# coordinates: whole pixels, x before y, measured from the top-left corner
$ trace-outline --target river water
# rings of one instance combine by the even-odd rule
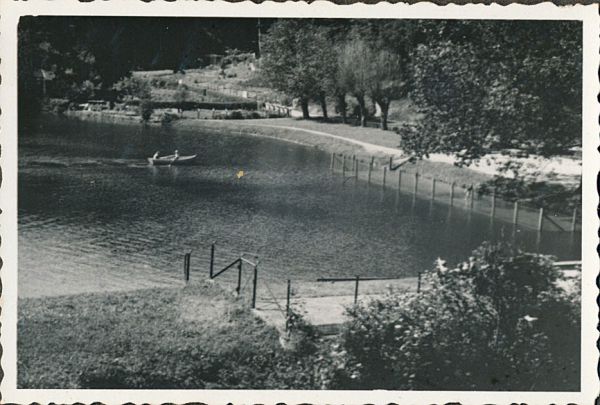
[[[180,282],[184,252],[192,250],[192,277],[205,277],[208,271],[209,244],[217,241],[217,264],[224,264],[243,252],[257,253],[261,260],[261,276],[275,283],[286,279],[313,280],[320,277],[361,275],[395,277],[410,276],[430,267],[438,256],[452,263],[464,259],[484,240],[506,239],[527,250],[553,254],[562,260],[580,259],[580,235],[563,232],[544,232],[539,238],[536,232],[512,229],[510,224],[490,224],[489,218],[444,205],[405,196],[396,205],[393,191],[384,196],[363,184],[346,184],[328,172],[329,155],[316,149],[269,139],[127,125],[103,124],[46,118],[32,129],[21,131],[19,141],[19,296],[28,297],[175,285]],[[151,167],[144,159],[158,150],[170,155],[175,148],[183,154],[197,153],[200,157],[196,165],[187,167]],[[244,177],[236,176],[243,169]]]

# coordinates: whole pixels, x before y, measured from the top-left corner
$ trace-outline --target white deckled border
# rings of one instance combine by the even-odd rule
[[[598,124],[599,108],[596,97],[600,90],[597,73],[600,30],[597,5],[559,7],[549,3],[532,6],[520,5],[501,6],[459,5],[440,6],[430,3],[420,3],[415,5],[382,3],[374,5],[357,4],[342,6],[327,2],[305,3],[240,3],[189,1],[169,3],[158,0],[150,3],[134,0],[97,1],[90,3],[81,3],[75,0],[2,2],[0,24],[0,73],[2,80],[0,95],[0,139],[2,154],[0,158],[3,180],[0,190],[0,229],[2,240],[0,255],[4,263],[0,273],[3,286],[0,342],[4,348],[0,363],[5,374],[0,386],[3,402],[29,403],[34,402],[46,403],[101,402],[106,404],[139,403],[165,403],[205,402],[210,404],[299,403],[363,404],[396,402],[402,405],[455,402],[466,404],[509,404],[514,402],[531,404],[565,403],[591,404],[600,392],[600,385],[596,371],[598,352],[596,348],[597,332],[596,278],[600,264],[597,253],[599,221],[595,211],[599,201],[595,182],[600,166],[597,149],[600,130]],[[582,257],[583,261],[582,284],[582,392],[450,392],[400,391],[304,391],[226,390],[16,390],[17,256],[17,62],[17,22],[20,15],[168,16],[203,17],[280,17],[477,19],[580,20],[584,22],[583,114],[583,228]]]

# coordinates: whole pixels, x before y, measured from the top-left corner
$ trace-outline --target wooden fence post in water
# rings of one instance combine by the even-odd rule
[[[356,163],[354,177],[355,177],[355,181],[359,180],[358,179],[359,166],[359,162],[360,162],[357,158]]]
[[[214,270],[214,266],[215,248],[215,243],[214,241],[211,245],[210,263],[209,268],[209,278],[212,279],[213,279]]]
[[[371,158],[368,169],[368,185],[370,185],[371,181],[372,171],[374,163],[374,157],[371,157]]]
[[[474,205],[474,200],[475,188],[473,184],[471,184],[470,189],[470,190],[469,209],[472,210]]]
[[[402,170],[398,170],[398,188],[399,192],[401,190],[402,178]]]
[[[418,278],[417,282],[418,280],[417,287],[417,292],[420,293],[421,289],[421,277],[422,273],[420,272],[418,272]]]
[[[190,265],[191,253],[186,253],[184,256],[184,279],[186,283],[189,281],[190,277]]]
[[[496,196],[495,189],[492,193],[491,200],[491,211],[490,215],[492,219],[493,218],[495,217],[496,203]]]
[[[356,166],[357,162],[356,160],[356,156],[354,155],[352,155],[352,166],[351,170],[353,174],[354,173]]]
[[[254,266],[253,275],[253,288],[252,299],[251,308],[254,309],[256,308],[257,285],[257,265]]]
[[[451,207],[453,206],[454,192],[455,183],[453,182],[452,181],[451,186],[450,195],[449,204]]]
[[[577,217],[578,211],[578,207],[575,207],[573,213],[571,224],[571,228],[570,230],[571,232],[575,232],[576,231]]]
[[[346,166],[346,157],[345,155],[341,155],[343,156],[342,163],[342,177],[345,178]]]
[[[436,184],[436,179],[434,178],[432,178],[431,199],[431,200],[435,200]]]
[[[413,195],[415,196],[417,195],[418,187],[418,183],[419,173],[417,172],[415,172],[414,187],[413,191]]]
[[[387,166],[384,166],[383,169],[383,170],[382,189],[385,190],[386,186],[386,180],[387,170]]]
[[[356,305],[357,304],[359,288],[359,283],[360,277],[358,274],[355,279],[355,284],[354,301],[354,305]]]
[[[542,206],[539,210],[538,225],[537,229],[539,233],[540,232],[542,231],[543,224],[544,210],[544,209]]]
[[[334,170],[335,156],[335,153],[331,153],[330,168],[330,170],[333,174]]]
[[[517,199],[514,203],[513,214],[513,224],[516,225],[517,225],[518,221],[518,218],[519,204]]]

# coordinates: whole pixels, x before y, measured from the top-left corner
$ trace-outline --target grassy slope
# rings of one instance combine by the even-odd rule
[[[274,380],[265,375],[248,373],[247,368],[252,368],[258,357],[267,363],[281,352],[276,331],[255,318],[246,307],[242,307],[229,297],[224,296],[218,286],[203,284],[179,289],[155,289],[124,293],[90,294],[39,299],[23,299],[19,303],[18,342],[18,384],[20,388],[209,388],[244,386],[250,388],[255,385],[262,387],[295,385],[293,381]],[[244,374],[252,375],[244,382]]]

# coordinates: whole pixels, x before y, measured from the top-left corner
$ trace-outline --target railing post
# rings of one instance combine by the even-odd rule
[[[210,279],[213,279],[214,270],[214,266],[215,248],[215,244],[214,241],[211,245],[210,263],[209,268],[209,275]]]
[[[254,266],[253,275],[253,286],[252,301],[251,308],[254,309],[256,308],[257,285],[257,265]]]
[[[514,204],[513,213],[513,224],[516,225],[517,225],[518,221],[518,217],[519,205],[518,200],[515,200]]]
[[[356,275],[355,282],[354,303],[355,306],[357,303],[358,298],[359,284],[360,276],[358,275]]]
[[[418,272],[418,277],[417,292],[420,293],[421,289],[421,277],[422,273],[420,272]]]
[[[374,157],[371,157],[370,164],[369,162],[368,175],[368,185],[370,185],[371,181],[372,171],[374,163]]]
[[[452,182],[451,184],[450,197],[449,204],[452,208],[453,205],[454,193],[455,182]]]
[[[237,295],[239,296],[241,291],[241,287],[242,271],[242,260],[240,259],[238,259],[238,266],[237,264],[238,270],[238,275],[236,291]]]
[[[436,184],[436,180],[434,177],[432,180],[431,196],[431,200],[435,200]]]
[[[539,233],[540,232],[541,232],[543,227],[543,223],[544,209],[542,206],[539,210],[538,225],[537,229]]]
[[[415,196],[417,195],[418,187],[418,183],[419,173],[417,172],[415,172],[415,177],[414,184],[413,195]]]
[[[578,211],[578,207],[575,207],[573,213],[571,224],[571,228],[570,230],[571,232],[575,232],[576,231],[577,217]]]

